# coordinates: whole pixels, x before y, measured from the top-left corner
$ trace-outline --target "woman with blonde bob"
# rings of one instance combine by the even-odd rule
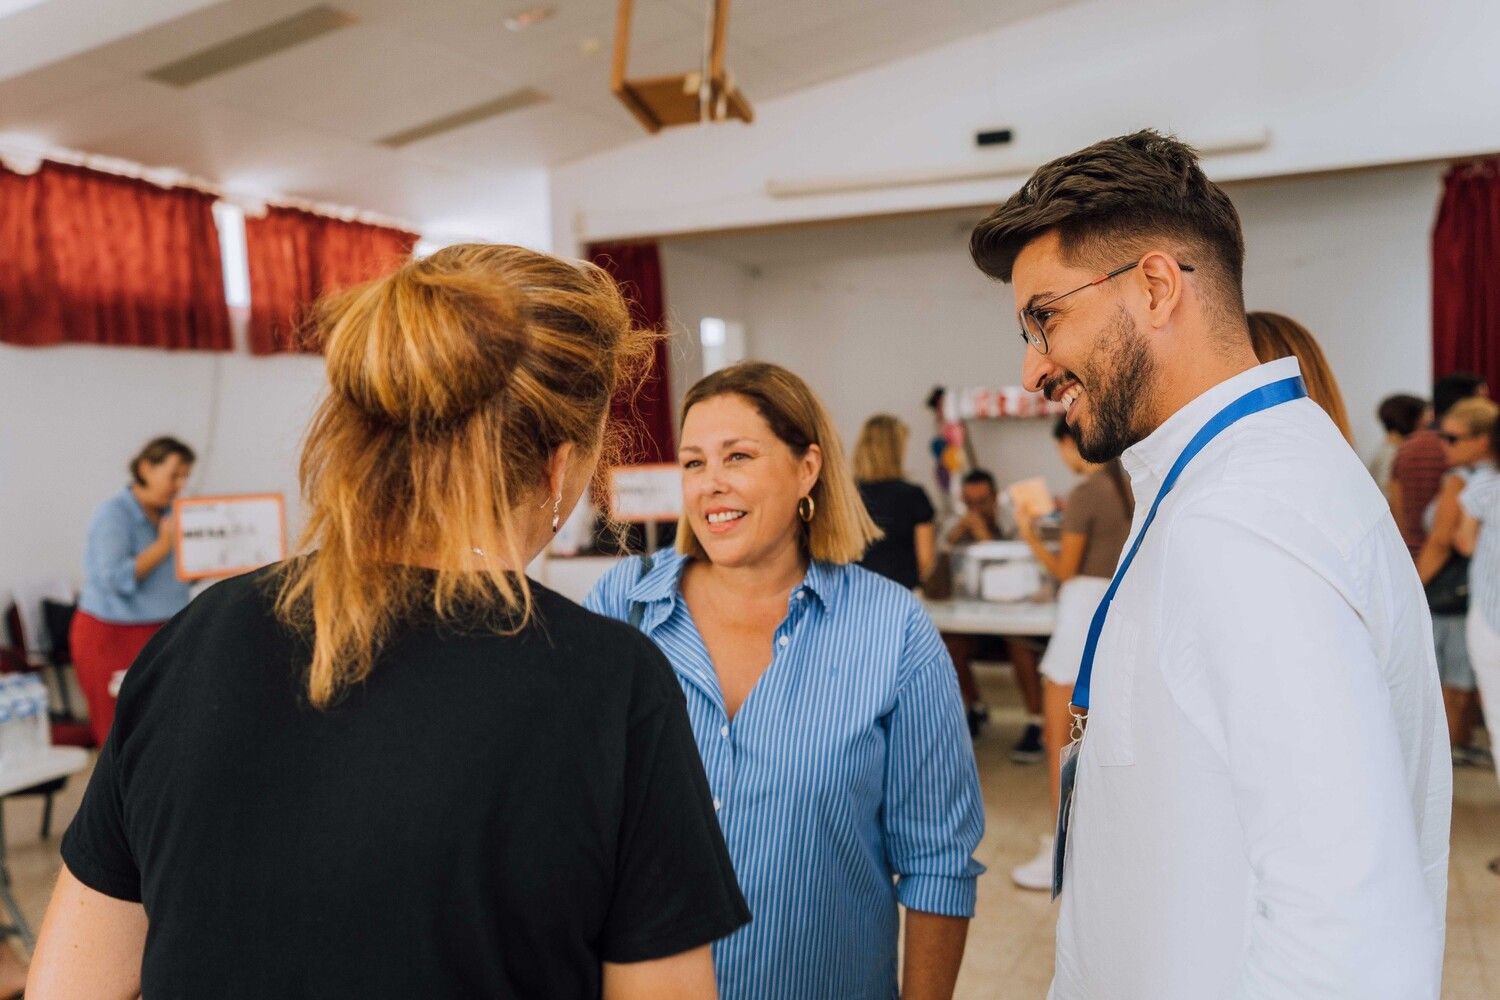
[[[908,589],[854,565],[879,532],[862,505],[833,425],[803,380],[775,364],[741,363],[708,376],[689,391],[682,407],[680,458],[683,506],[675,551],[627,560],[602,578],[585,604],[636,625],[667,654],[681,684],[731,857],[755,920],[713,947],[719,991],[726,1000],[876,1000],[897,995],[898,906],[907,909],[902,997],[951,997],[982,867],[971,858],[984,828],[975,764],[953,667],[933,624]]]
[[[307,436],[300,469],[309,520],[295,560],[215,585],[170,622],[133,665],[80,811],[62,843],[64,867],[38,945],[28,996],[50,1000],[249,998],[713,998],[710,942],[747,921],[670,665],[636,632],[571,604],[522,575],[576,502],[599,459],[606,413],[650,338],[632,327],[623,298],[603,270],[513,246],[451,246],[325,304],[315,330],[325,350],[329,389]]]
[[[854,473],[862,502],[884,536],[871,545],[859,563],[866,568],[894,580],[909,589],[915,588],[930,575],[936,560],[935,512],[926,493],[920,486],[905,479],[903,460],[909,429],[892,414],[876,414],[865,422],[854,452]]]

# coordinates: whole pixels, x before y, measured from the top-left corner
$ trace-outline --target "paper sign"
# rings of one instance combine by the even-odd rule
[[[610,495],[612,516],[617,520],[627,522],[668,521],[677,519],[681,512],[681,476],[679,468],[673,463],[618,467],[612,471]]]
[[[286,558],[286,542],[284,503],[281,494],[197,497],[177,501],[172,508],[177,518],[176,566],[179,579],[188,580],[229,576],[250,571]]]
[[[1032,518],[1041,517],[1051,513],[1055,508],[1055,502],[1043,478],[1037,477],[1016,482],[1007,488],[1017,515]]]

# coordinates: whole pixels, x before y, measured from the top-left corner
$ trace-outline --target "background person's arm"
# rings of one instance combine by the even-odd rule
[[[140,994],[140,972],[148,921],[142,905],[116,899],[85,886],[64,866],[49,904],[32,961],[25,995],[30,1000],[130,1000]]]
[[[603,1000],[716,1000],[717,994],[710,946],[705,945],[686,952],[664,958],[631,963],[603,963]]]
[[[157,568],[163,561],[172,556],[176,542],[176,514],[167,514],[162,517],[158,525],[158,538],[134,559],[134,573],[136,581],[142,580]]]
[[[1444,478],[1436,503],[1433,528],[1418,555],[1417,566],[1420,579],[1424,585],[1436,577],[1453,554],[1453,541],[1461,513],[1457,498],[1465,485],[1459,477],[1451,475]]]
[[[951,1000],[955,989],[970,923],[968,918],[947,916],[908,909],[905,915],[905,941],[901,991],[901,1000]]]
[[[931,522],[915,525],[913,539],[917,564],[919,581],[925,581],[931,574],[936,562],[936,526]]]
[[[1480,528],[1480,522],[1471,515],[1464,513],[1456,530],[1453,542],[1455,550],[1467,557],[1472,557],[1477,546],[1478,535]]]

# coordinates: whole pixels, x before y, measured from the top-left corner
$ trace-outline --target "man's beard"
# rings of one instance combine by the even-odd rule
[[[1126,311],[1121,308],[1089,358],[1088,365],[1077,373],[1088,402],[1088,421],[1080,421],[1074,430],[1081,458],[1093,464],[1101,464],[1117,458],[1149,433],[1144,412],[1148,408],[1156,372],[1156,366],[1146,341]]]

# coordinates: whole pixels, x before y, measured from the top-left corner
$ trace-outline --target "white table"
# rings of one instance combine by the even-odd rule
[[[78,747],[51,747],[21,760],[0,762],[0,798],[46,782],[65,777],[82,771],[89,766],[89,753]],[[0,901],[9,915],[11,926],[0,928],[0,934],[12,932],[20,936],[29,951],[35,945],[34,937],[14,896],[6,857],[3,821],[3,811],[0,811]]]
[[[993,602],[974,599],[961,599],[938,601],[924,599],[923,604],[940,632],[959,634],[1009,636],[1050,636],[1056,627],[1056,602]]]

